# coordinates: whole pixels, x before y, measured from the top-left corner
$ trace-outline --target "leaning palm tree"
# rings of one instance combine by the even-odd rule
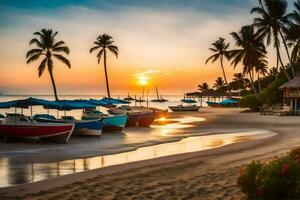
[[[255,66],[255,70],[257,74],[257,79],[259,88],[259,92],[263,91],[262,90],[261,83],[261,79],[260,75],[261,75],[265,76],[268,72],[268,68],[267,64],[268,64],[267,60],[263,59],[261,59],[259,63]]]
[[[53,87],[55,99],[58,100],[58,98],[56,86],[53,74],[53,70],[54,66],[53,58],[54,58],[60,61],[66,65],[70,68],[71,68],[71,66],[70,62],[67,58],[60,54],[60,53],[64,53],[68,55],[70,51],[68,47],[66,46],[64,41],[56,41],[56,37],[58,33],[59,32],[53,32],[53,30],[49,29],[42,29],[41,31],[33,33],[36,37],[31,40],[30,39],[29,45],[33,45],[37,46],[33,49],[31,49],[26,53],[27,64],[37,60],[42,57],[43,59],[40,64],[38,68],[38,76],[41,77],[46,68],[47,68],[50,75],[51,81]]]
[[[117,58],[118,57],[119,51],[117,46],[113,45],[114,42],[112,37],[106,34],[101,34],[103,35],[98,36],[96,41],[94,43],[95,46],[90,49],[90,53],[91,53],[96,50],[99,50],[97,56],[98,64],[100,63],[101,59],[101,58],[103,55],[104,67],[106,82],[106,86],[108,98],[112,97],[110,95],[109,83],[108,79],[107,66],[107,50],[114,54]]]
[[[222,70],[224,81],[225,79],[225,83],[228,88],[229,93],[231,96],[231,92],[228,84],[226,75],[223,62],[224,58],[224,57],[229,60],[230,59],[230,55],[228,50],[229,46],[229,43],[225,43],[225,39],[220,37],[218,40],[213,43],[212,44],[212,48],[208,48],[213,52],[213,55],[209,57],[206,61],[206,65],[210,60],[213,64],[216,60],[220,59],[220,65]]]
[[[201,92],[208,91],[209,90],[209,86],[208,83],[205,82],[200,85],[198,85],[199,89]]]
[[[243,26],[239,33],[233,32],[231,34],[236,43],[236,44],[239,48],[240,49],[232,50],[230,53],[232,57],[232,64],[235,68],[241,62],[244,66],[243,73],[249,75],[250,80],[253,91],[256,97],[258,98],[258,94],[254,86],[254,74],[255,66],[257,66],[261,61],[261,60],[265,58],[265,54],[267,53],[264,45],[260,37],[257,37],[252,26]]]
[[[288,48],[287,43],[283,34],[283,30],[285,25],[289,23],[287,12],[287,2],[284,0],[263,0],[263,2],[259,0],[260,3],[260,7],[254,7],[251,11],[251,13],[255,13],[261,16],[254,19],[253,27],[254,25],[258,30],[257,34],[261,37],[266,39],[267,46],[271,44],[271,40],[273,39],[274,46],[276,50],[277,57],[277,61],[280,61],[281,67],[285,74],[288,79],[291,79],[283,63],[280,51],[280,39],[281,39],[288,57],[290,63],[291,63],[291,59]],[[293,67],[294,66],[290,65],[292,70],[293,76],[295,76],[295,72]]]
[[[224,88],[225,83],[222,77],[218,77],[215,81],[213,87],[214,88],[216,88],[218,90],[222,88],[223,86]]]

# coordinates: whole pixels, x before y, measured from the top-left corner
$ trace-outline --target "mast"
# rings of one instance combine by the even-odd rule
[[[142,101],[144,98],[144,93],[145,87],[143,85],[142,96]]]
[[[158,87],[156,85],[156,92],[157,98],[159,101],[160,98],[158,92]]]

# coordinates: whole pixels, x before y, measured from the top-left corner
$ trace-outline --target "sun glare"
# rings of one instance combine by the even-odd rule
[[[138,79],[138,83],[143,86],[146,86],[148,84],[149,80],[149,78],[145,76],[139,76]]]

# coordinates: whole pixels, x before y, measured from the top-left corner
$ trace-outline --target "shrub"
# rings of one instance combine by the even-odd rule
[[[249,108],[254,111],[256,111],[260,109],[258,108],[262,105],[261,103],[256,97],[255,95],[249,95],[245,96],[241,99],[239,101],[239,106],[241,107],[245,107]]]
[[[274,160],[268,163],[262,163],[255,161],[252,162],[243,168],[238,179],[238,184],[242,191],[247,194],[249,198],[261,200],[291,199],[300,198],[300,149],[292,151],[289,155]]]

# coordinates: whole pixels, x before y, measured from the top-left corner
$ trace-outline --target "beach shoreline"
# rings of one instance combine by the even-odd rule
[[[70,194],[60,199],[72,199],[73,189],[77,187],[78,191],[74,194],[80,194],[89,189],[84,189],[86,185],[91,185],[90,190],[94,190],[94,195],[99,194],[102,199],[113,199],[124,193],[120,190],[124,188],[127,192],[132,186],[140,191],[134,192],[130,195],[126,194],[123,199],[131,199],[131,197],[138,197],[148,199],[147,194],[141,194],[142,188],[150,185],[162,183],[161,178],[170,183],[174,184],[167,188],[169,192],[157,191],[159,187],[153,187],[152,196],[155,198],[159,196],[167,198],[174,197],[184,197],[193,193],[195,195],[191,199],[198,197],[210,199],[215,199],[219,197],[223,199],[234,199],[243,198],[243,194],[241,193],[236,185],[236,178],[242,165],[254,159],[261,160],[268,160],[276,156],[284,154],[292,148],[296,148],[300,143],[300,138],[297,134],[298,123],[300,119],[293,117],[276,117],[272,116],[263,118],[257,113],[241,113],[242,109],[220,109],[204,108],[198,113],[190,115],[197,116],[205,116],[206,121],[202,122],[200,127],[197,121],[195,124],[199,132],[205,130],[209,132],[222,132],[236,131],[265,130],[277,133],[277,135],[272,137],[258,140],[254,140],[227,145],[220,148],[191,153],[177,155],[119,165],[58,177],[40,182],[0,189],[0,195],[11,196],[11,194],[17,194],[25,199],[39,199],[42,190],[45,195],[43,199],[50,199],[62,193],[66,192]],[[183,187],[182,179],[187,177],[194,179],[198,184],[194,183],[196,192],[192,190],[184,192],[176,187]],[[105,192],[105,188],[93,188],[92,185],[98,185],[106,181],[109,181],[109,186],[114,189]],[[205,185],[204,177],[210,181],[216,182],[214,187],[209,184]],[[225,189],[223,184],[217,184],[221,181],[228,181],[230,187]],[[192,168],[199,170],[190,172],[181,168]],[[154,172],[159,173],[160,176],[148,178]],[[224,177],[224,180],[218,180],[217,176],[221,173]],[[133,181],[128,185],[126,176],[129,176]],[[182,194],[174,194],[174,190],[181,191]],[[145,185],[139,186],[138,181],[143,181]],[[211,193],[206,191],[215,189],[215,194]],[[139,180],[141,176],[146,177],[142,180]],[[146,183],[150,178],[152,183]],[[250,127],[255,123],[256,127]],[[280,123],[275,126],[275,122]],[[199,191],[200,187],[204,191]],[[212,175],[208,177],[207,173]],[[118,183],[114,182],[116,178]]]

